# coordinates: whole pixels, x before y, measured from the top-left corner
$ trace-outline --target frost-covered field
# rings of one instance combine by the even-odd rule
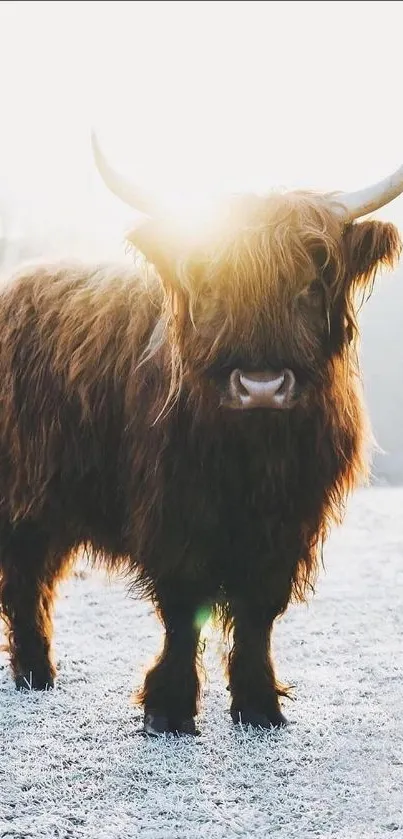
[[[334,532],[325,553],[326,568],[310,607],[293,607],[278,624],[274,638],[279,677],[296,685],[296,702],[286,702],[286,713],[293,724],[284,733],[265,733],[234,730],[227,712],[229,698],[221,672],[219,639],[209,631],[205,659],[208,671],[201,722],[202,736],[196,739],[151,741],[140,735],[141,713],[130,705],[130,692],[139,685],[144,669],[158,650],[162,634],[148,604],[129,601],[122,583],[95,573],[76,576],[61,587],[56,614],[56,650],[60,671],[56,689],[46,694],[17,694],[13,689],[4,652],[0,654],[0,837],[115,839],[229,839],[240,836],[280,839],[403,837],[403,490],[378,488],[360,492],[352,499],[344,527]]]

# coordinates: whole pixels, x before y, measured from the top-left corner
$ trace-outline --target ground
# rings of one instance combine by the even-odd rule
[[[351,501],[344,526],[334,531],[325,552],[326,567],[310,606],[292,607],[275,629],[275,651],[279,677],[296,685],[296,702],[286,701],[285,710],[292,725],[284,732],[272,733],[233,729],[228,712],[229,699],[220,665],[220,641],[208,627],[205,660],[207,671],[199,738],[150,740],[141,735],[141,713],[130,702],[131,690],[139,686],[144,670],[158,649],[162,633],[148,604],[129,600],[122,582],[82,569],[61,587],[56,614],[56,653],[60,671],[56,689],[45,694],[19,694],[13,689],[5,652],[0,653],[0,836],[42,839],[135,839],[231,839],[235,837],[282,839],[384,839],[389,835],[403,838],[403,658],[402,653],[403,489],[375,488],[359,492]]]

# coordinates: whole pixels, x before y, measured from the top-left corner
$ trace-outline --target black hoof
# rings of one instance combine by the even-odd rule
[[[282,728],[288,726],[288,721],[280,711],[277,711],[269,716],[269,715],[249,709],[239,710],[231,709],[231,715],[232,719],[235,724],[241,724],[245,726],[249,725],[255,728],[262,728],[266,729],[277,728]]]
[[[170,729],[167,716],[155,714],[151,712],[145,714],[144,719],[143,729],[145,734],[156,737],[166,733],[170,733]]]
[[[175,733],[180,734],[185,734],[193,736],[199,736],[200,732],[197,728],[194,719],[190,718],[191,719],[182,720],[177,723],[173,723],[171,730]]]
[[[169,720],[166,715],[152,712],[146,712],[144,716],[143,732],[149,736],[157,737],[167,733],[180,734],[184,734],[196,736],[200,733],[197,729],[193,718],[173,722]]]
[[[44,691],[54,687],[54,681],[53,677],[50,673],[41,675],[30,672],[26,674],[20,674],[15,677],[15,686],[17,690],[39,690]]]

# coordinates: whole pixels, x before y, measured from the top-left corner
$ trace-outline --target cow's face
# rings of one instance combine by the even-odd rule
[[[329,199],[301,192],[267,198],[243,197],[226,204],[213,228],[190,237],[170,228],[168,223],[149,222],[129,236],[130,240],[157,268],[164,292],[168,339],[181,374],[193,382],[207,381],[217,388],[223,407],[249,410],[253,408],[289,409],[303,401],[306,393],[315,389],[329,376],[333,360],[348,355],[356,334],[357,293],[370,289],[377,268],[382,264],[392,266],[400,251],[400,237],[392,224],[375,221],[344,223]]]
[[[387,179],[357,192],[333,196],[317,195],[303,191],[265,197],[244,196],[227,199],[210,220],[210,224],[189,232],[186,225],[173,227],[168,216],[158,212],[153,198],[111,168],[93,134],[93,148],[96,165],[107,186],[124,201],[150,217],[127,238],[156,267],[163,293],[163,312],[156,332],[151,338],[149,352],[164,346],[172,369],[170,397],[177,395],[186,379],[190,390],[200,387],[214,389],[223,407],[237,409],[267,408],[288,410],[318,394],[340,364],[349,366],[356,333],[356,293],[370,290],[376,270],[382,263],[392,267],[400,252],[401,242],[395,226],[377,221],[354,221],[388,203],[403,192],[403,166]]]

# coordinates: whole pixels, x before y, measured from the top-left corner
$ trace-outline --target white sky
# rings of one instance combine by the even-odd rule
[[[331,189],[357,188],[386,175],[403,162],[402,46],[403,2],[328,2],[285,2],[243,1],[117,2],[33,2],[0,2],[0,186],[13,201],[18,218],[28,227],[50,229],[59,223],[121,231],[133,213],[106,192],[93,167],[90,150],[90,127],[96,125],[101,142],[115,164],[142,182],[166,191],[177,189],[238,189],[279,185]],[[403,220],[402,197],[379,214],[384,218]]]

